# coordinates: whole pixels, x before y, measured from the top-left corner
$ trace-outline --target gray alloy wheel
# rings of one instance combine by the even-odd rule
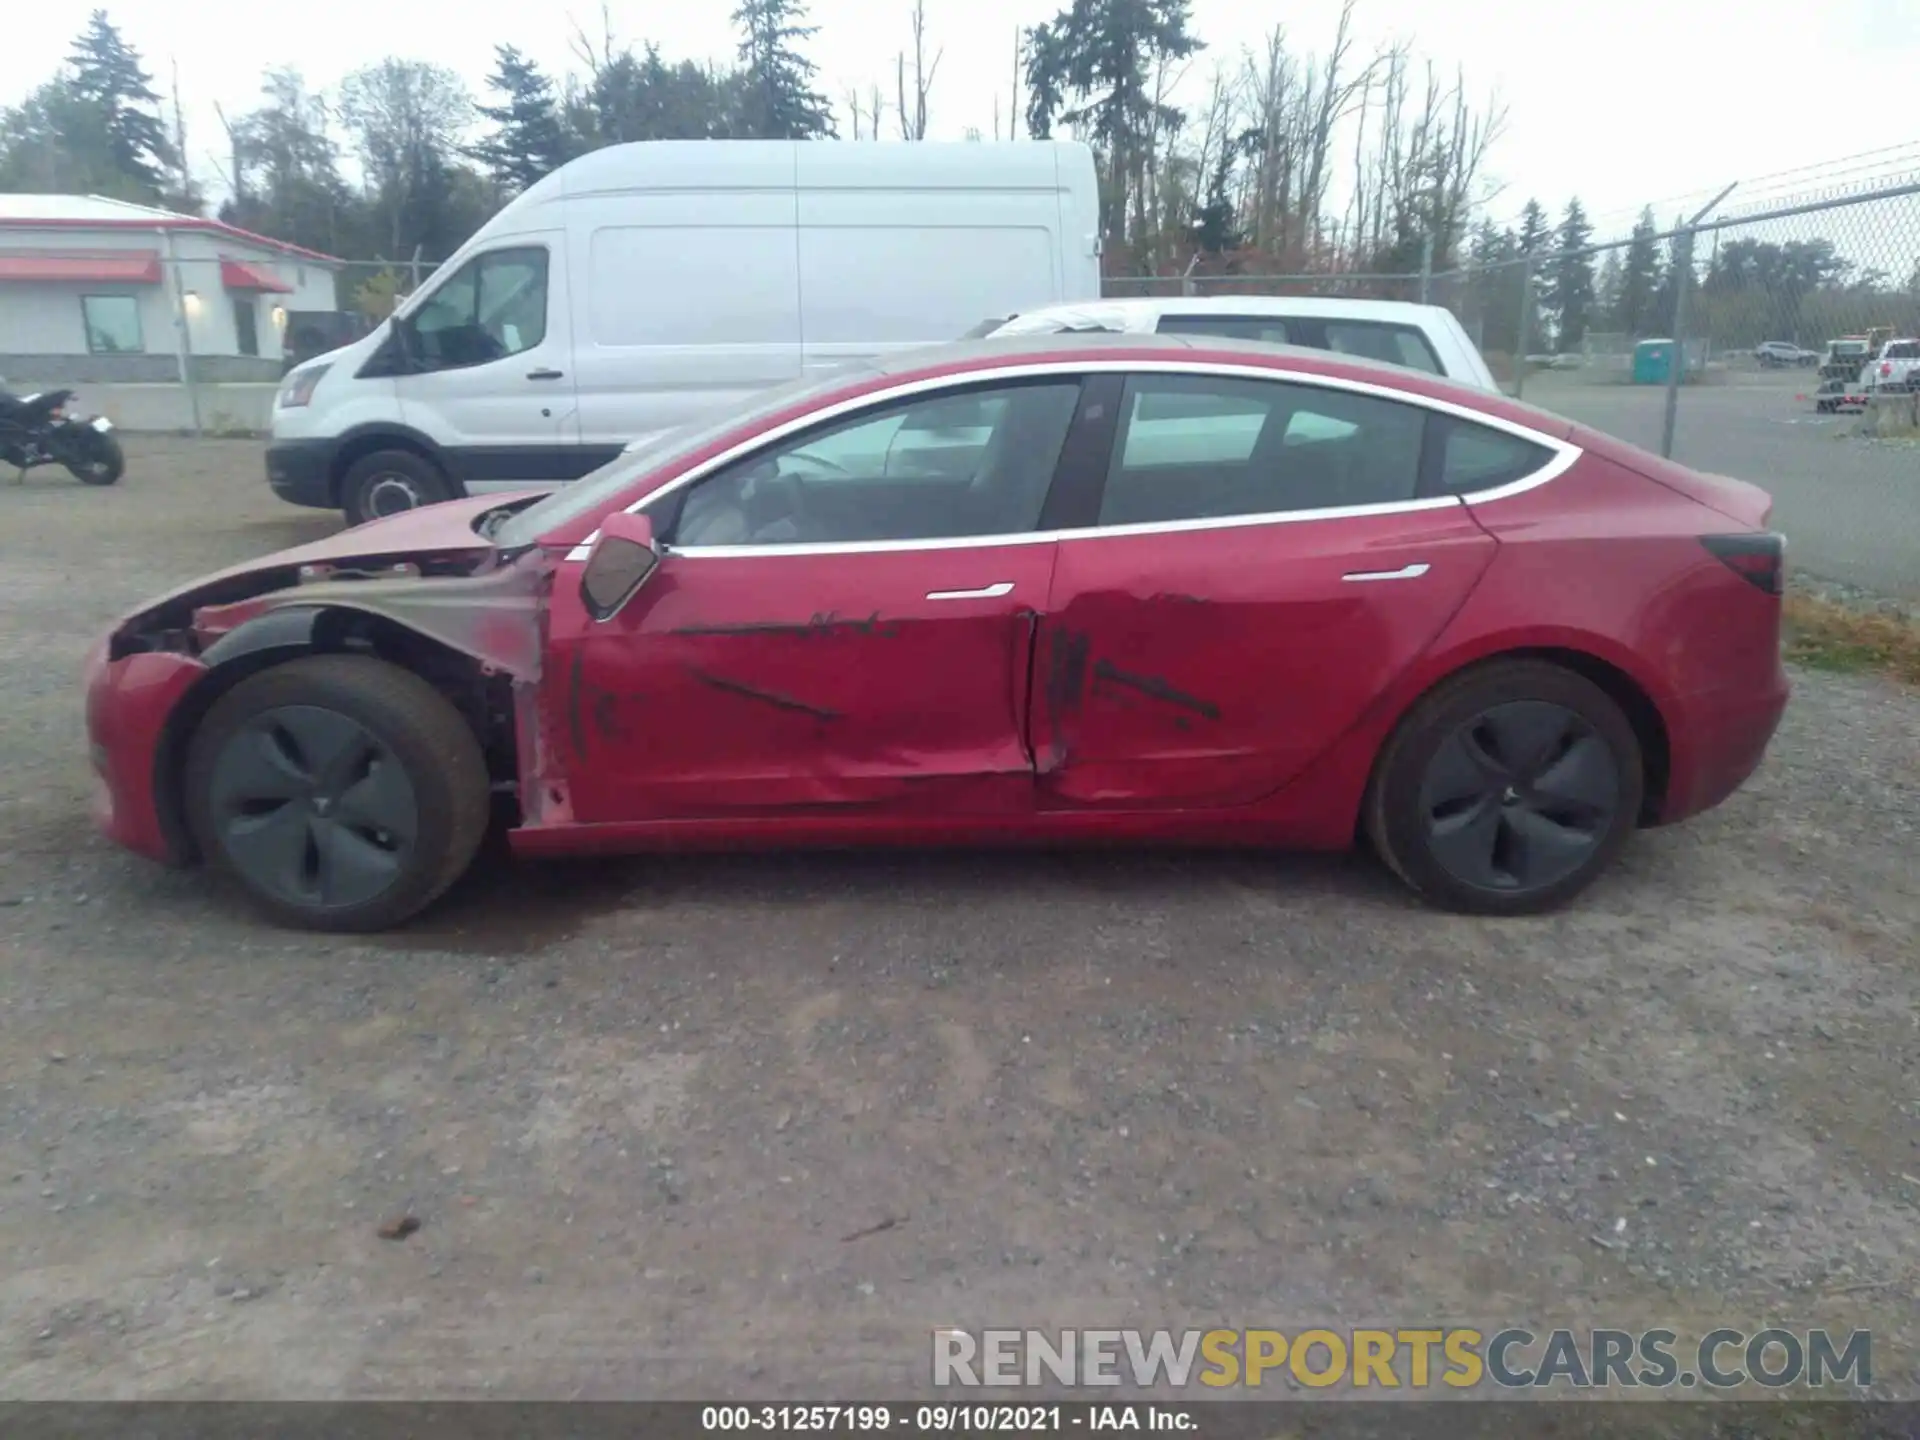
[[[201,856],[237,882],[261,908],[285,924],[332,931],[372,931],[396,925],[437,899],[468,867],[488,826],[491,786],[481,742],[453,704],[419,676],[367,654],[312,655],[272,667],[241,681],[215,702],[189,741],[184,781],[187,817]]]
[[[1428,851],[1458,881],[1486,890],[1524,892],[1554,886],[1585,864],[1610,830],[1622,795],[1617,763],[1590,722],[1566,706],[1524,699],[1494,706],[1453,729],[1428,761],[1420,801]]]
[[[1425,898],[1451,909],[1482,914],[1524,914],[1553,909],[1581,891],[1613,861],[1640,819],[1645,781],[1640,740],[1619,704],[1594,681],[1546,660],[1526,658],[1488,662],[1442,682],[1407,713],[1382,749],[1362,812],[1366,834],[1390,868]]]
[[[308,704],[264,710],[227,738],[213,764],[210,809],[233,868],[248,886],[284,906],[329,908],[364,904],[390,888],[411,859],[419,834],[419,801],[402,765],[378,737],[349,715]]]

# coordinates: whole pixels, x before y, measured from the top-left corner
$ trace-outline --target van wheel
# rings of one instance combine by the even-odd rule
[[[356,525],[453,498],[453,489],[442,472],[429,461],[411,451],[397,450],[375,451],[351,465],[342,482],[342,508],[349,525]]]

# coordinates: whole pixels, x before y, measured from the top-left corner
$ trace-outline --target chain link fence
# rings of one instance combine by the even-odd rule
[[[1556,250],[1416,274],[1185,275],[1112,278],[1109,295],[1302,295],[1438,303],[1457,315],[1507,393],[1701,470],[1746,478],[1774,494],[1774,522],[1788,533],[1799,569],[1880,595],[1920,602],[1920,179],[1709,211],[1572,251]]]
[[[1696,467],[1752,480],[1771,491],[1800,568],[1907,600],[1920,596],[1920,178],[1768,205],[1728,206],[1584,247],[1410,273],[1204,274],[1196,262],[1185,274],[1107,277],[1109,296],[1278,295],[1434,303],[1451,309],[1477,344],[1503,388],[1531,403]],[[83,385],[84,398],[129,428],[255,434],[267,428],[276,382],[290,364],[358,338],[436,271],[425,259],[328,262],[277,257],[232,271],[229,260],[168,254],[154,277],[77,296],[84,352],[15,355],[0,343],[0,375],[16,386]]]

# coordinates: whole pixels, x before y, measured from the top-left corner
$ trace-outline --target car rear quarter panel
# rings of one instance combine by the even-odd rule
[[[1588,456],[1547,486],[1471,507],[1502,547],[1471,595],[1421,658],[1395,681],[1339,743],[1275,801],[1274,822],[1295,844],[1337,847],[1350,843],[1374,761],[1396,725],[1422,696],[1455,673],[1504,655],[1544,651],[1574,652],[1618,671],[1652,704],[1664,735],[1666,771],[1663,796],[1651,818],[1663,823],[1695,813],[1723,800],[1756,766],[1785,705],[1787,685],[1779,654],[1779,600],[1740,578],[1701,547],[1699,536],[1740,528],[1724,516],[1612,463]]]

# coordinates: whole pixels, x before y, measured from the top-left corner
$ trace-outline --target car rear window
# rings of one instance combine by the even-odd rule
[[[1920,343],[1912,342],[1901,342],[1888,345],[1884,353],[1884,358],[1893,359],[1912,359],[1920,356]]]
[[[1439,486],[1440,493],[1457,495],[1471,494],[1513,483],[1540,469],[1553,458],[1553,452],[1546,447],[1501,430],[1449,416],[1436,418],[1442,427],[1442,459]]]
[[[1290,344],[1384,362],[1437,375],[1446,373],[1425,334],[1416,326],[1397,323],[1305,317],[1216,314],[1163,314],[1155,328],[1161,333],[1210,335],[1273,344]]]

